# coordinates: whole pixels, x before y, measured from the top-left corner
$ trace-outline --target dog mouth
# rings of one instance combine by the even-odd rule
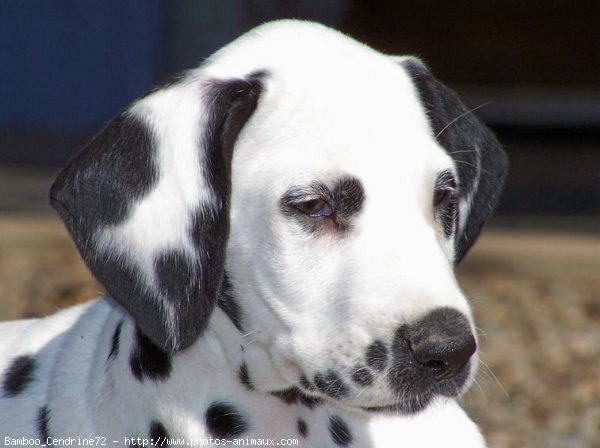
[[[408,415],[420,412],[429,406],[433,401],[443,399],[451,399],[460,396],[465,387],[465,382],[461,380],[451,379],[447,379],[434,382],[424,389],[417,387],[410,388],[406,387],[403,393],[395,393],[401,397],[392,403],[380,405],[361,406],[360,410],[370,413],[384,413],[403,414]]]
[[[411,415],[426,409],[434,401],[440,399],[449,399],[457,397],[463,392],[467,385],[471,372],[470,362],[464,365],[457,373],[451,376],[446,376],[423,375],[422,369],[409,364],[402,366],[392,366],[375,379],[373,384],[356,388],[356,384],[352,384],[343,376],[330,371],[326,373],[314,375],[313,380],[309,381],[306,375],[301,376],[296,389],[299,394],[300,402],[315,404],[326,401],[345,409],[361,413],[378,413]]]
[[[312,399],[325,400],[334,405],[359,412],[413,414],[421,411],[437,398],[455,398],[465,391],[471,380],[477,361],[477,344],[466,316],[456,310],[448,308],[437,308],[409,325],[398,326],[389,338],[374,339],[362,348],[363,352],[349,359],[331,359],[328,366],[313,365],[314,359],[289,359],[290,351],[278,361],[288,361],[274,364],[286,367],[283,375],[299,393]]]

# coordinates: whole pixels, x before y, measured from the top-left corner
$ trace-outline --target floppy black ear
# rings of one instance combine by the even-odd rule
[[[225,249],[228,237],[231,161],[234,144],[243,126],[256,108],[262,86],[261,75],[251,75],[245,79],[223,80],[206,80],[197,75],[190,75],[176,83],[151,93],[114,118],[62,171],[51,188],[50,202],[63,219],[85,262],[110,295],[126,309],[146,336],[165,351],[185,349],[202,333],[215,303],[223,276]]]
[[[434,136],[454,160],[459,178],[459,195],[457,233],[455,239],[455,263],[460,262],[477,238],[485,222],[497,204],[503,185],[507,169],[507,157],[496,137],[460,100],[454,92],[436,79],[419,59],[410,57],[400,61],[412,78],[428,116]]]

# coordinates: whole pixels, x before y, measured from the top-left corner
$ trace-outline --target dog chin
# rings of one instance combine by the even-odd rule
[[[431,394],[432,395],[424,396],[405,397],[401,400],[387,404],[375,405],[366,405],[362,406],[350,405],[346,402],[341,405],[346,409],[365,415],[383,414],[388,415],[399,415],[410,416],[418,414],[432,407],[436,407],[452,398],[444,396]]]
[[[351,400],[336,399],[313,391],[304,393],[317,397],[347,411],[364,415],[372,415],[379,414],[411,416],[440,405],[459,396],[461,392],[458,391],[454,394],[431,390],[418,393],[406,393],[401,399],[397,399],[397,395],[392,395],[379,401],[375,399],[362,402]]]

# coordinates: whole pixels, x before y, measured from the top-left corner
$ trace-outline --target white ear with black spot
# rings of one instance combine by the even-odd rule
[[[507,169],[507,157],[496,137],[460,100],[454,92],[435,78],[423,63],[417,58],[410,57],[397,59],[408,72],[412,79],[427,113],[434,136],[440,145],[444,147],[455,163],[458,175],[459,191],[457,233],[455,239],[455,263],[460,262],[474,243],[487,219],[495,208],[501,193]]]
[[[116,117],[63,168],[51,189],[50,202],[63,219],[85,262],[110,295],[126,309],[146,336],[165,351],[186,349],[202,333],[216,301],[223,277],[225,250],[229,232],[229,208],[231,184],[231,162],[234,144],[241,130],[256,108],[262,88],[262,74],[253,74],[241,79],[215,80],[206,78],[201,71],[196,71],[170,85],[151,92]]]

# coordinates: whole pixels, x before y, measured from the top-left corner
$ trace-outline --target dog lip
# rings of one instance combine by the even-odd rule
[[[400,405],[400,403],[397,403],[393,404],[385,404],[387,405],[374,406],[360,407],[360,409],[369,412],[380,412],[393,411],[397,411]]]
[[[391,404],[387,404],[375,406],[364,406],[356,408],[364,412],[367,412],[371,414],[375,413],[390,414],[399,414],[408,415],[416,413],[421,411],[427,407],[433,397],[431,397],[424,403],[419,403],[410,401],[401,401]]]
[[[435,393],[429,393],[421,396],[420,400],[414,399],[414,397],[397,401],[396,402],[382,405],[372,406],[363,406],[359,408],[360,410],[371,413],[385,413],[409,415],[417,413],[427,408],[432,401],[441,396]]]
[[[370,413],[397,414],[408,415],[415,414],[422,411],[427,408],[433,399],[438,396],[434,393],[425,400],[420,400],[416,401],[410,400],[405,400],[390,404],[375,406],[361,407],[360,410]]]

